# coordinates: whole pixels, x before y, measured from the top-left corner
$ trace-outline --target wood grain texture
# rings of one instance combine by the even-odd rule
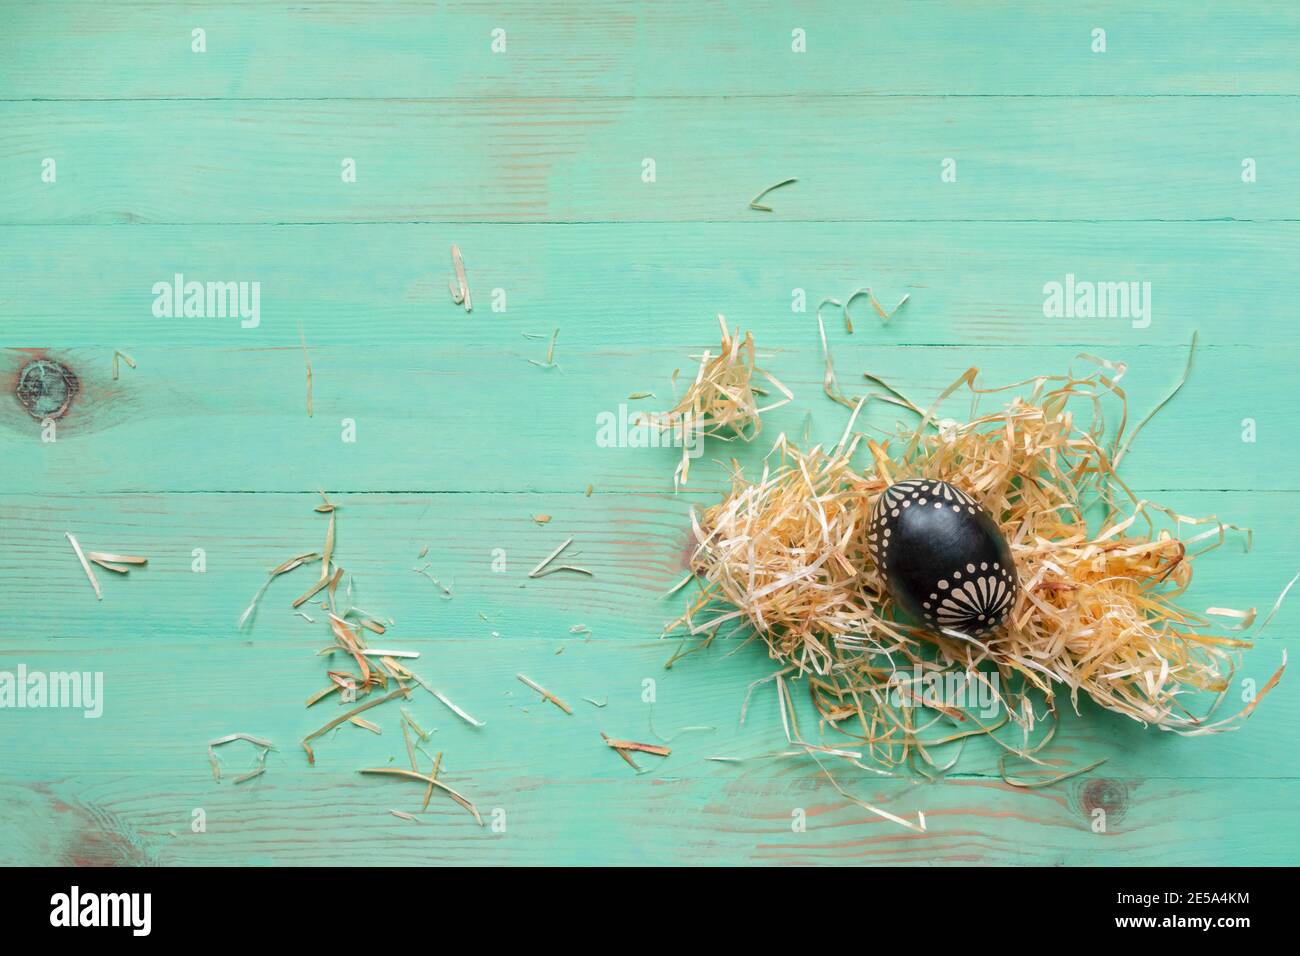
[[[670,492],[680,449],[610,445],[621,438],[601,424],[672,406],[672,370],[692,368],[690,356],[716,344],[703,320],[696,348],[586,351],[579,328],[561,337],[554,355],[561,368],[545,370],[529,363],[544,359],[548,344],[500,327],[488,333],[498,346],[463,351],[325,347],[311,349],[313,418],[306,414],[306,367],[300,345],[268,349],[152,349],[123,344],[139,366],[112,381],[110,349],[41,351],[77,373],[81,391],[57,426],[57,442],[42,441],[43,423],[10,395],[0,405],[0,434],[15,469],[9,490],[60,493],[131,491],[306,491],[310,490],[582,492],[589,484],[603,491]],[[1123,463],[1126,477],[1142,493],[1178,488],[1299,490],[1287,434],[1293,360],[1285,350],[1205,346],[1186,392],[1144,430]],[[862,373],[872,370],[924,408],[974,364],[990,386],[1097,368],[1080,354],[1080,347],[886,347],[840,332],[835,354],[844,387],[856,396],[869,389]],[[763,434],[751,444],[706,441],[687,490],[721,490],[729,481],[723,459],[759,468],[779,433],[826,443],[837,441],[845,425],[844,410],[821,393],[824,364],[819,347],[785,350],[764,361],[801,399],[769,415]],[[1188,360],[1188,345],[1108,350],[1108,358],[1133,363],[1122,383],[1130,398],[1130,429],[1178,383]],[[860,421],[875,438],[915,426],[916,416],[875,400]],[[0,379],[13,382],[33,359],[33,351],[12,350],[0,356]],[[970,416],[969,394],[955,395],[938,409],[942,415]],[[1242,442],[1244,420],[1254,420],[1258,442]],[[1122,414],[1118,400],[1105,404],[1112,430]],[[147,456],[122,455],[120,450],[150,445],[159,451]],[[1204,458],[1198,450],[1230,447],[1233,453]],[[347,421],[355,425],[356,442],[344,442]],[[638,391],[654,391],[655,399],[629,400]]]
[[[1042,3],[910,3],[870,4],[765,0],[703,6],[690,0],[594,0],[558,5],[541,0],[421,2],[191,3],[181,6],[129,0],[106,7],[91,0],[9,6],[0,40],[0,89],[6,98],[435,98],[494,99],[516,96],[660,97],[825,94],[1037,95],[1298,94],[1291,39],[1300,24],[1296,9],[1259,0],[1222,8],[1190,10],[1176,0],[1134,6],[1109,0],[1073,10]],[[190,54],[191,31],[197,26],[207,31],[208,53],[201,59]],[[1108,30],[1106,55],[1092,54],[1092,29]],[[491,54],[492,29],[506,30],[507,51]],[[805,31],[807,54],[792,53],[792,30]]]
[[[358,865],[590,865],[593,859],[620,865],[676,865],[698,859],[768,865],[979,865],[994,861],[1016,865],[1194,865],[1206,861],[1205,846],[1219,847],[1218,865],[1284,865],[1294,859],[1289,846],[1277,839],[1293,818],[1294,781],[1109,780],[1091,795],[1084,784],[1025,793],[988,780],[955,780],[932,786],[890,781],[861,787],[859,796],[906,811],[925,809],[929,830],[917,835],[868,817],[832,789],[792,768],[725,769],[702,786],[697,782],[610,778],[556,781],[548,776],[512,774],[477,781],[480,806],[505,810],[506,833],[484,832],[460,808],[433,804],[422,827],[390,816],[393,806],[418,809],[418,799],[346,773],[302,771],[240,789],[213,786],[210,774],[53,779],[39,788],[5,786],[0,795],[13,810],[3,821],[0,864],[17,861],[69,865]],[[1114,830],[1092,834],[1088,821],[1095,806],[1110,806]],[[191,834],[188,822],[194,809],[206,811],[207,832]],[[807,832],[796,834],[790,829],[795,809],[807,813]]]
[[[1288,185],[1300,176],[1300,155],[1268,147],[1276,129],[1300,127],[1300,97],[1185,98],[865,98],[808,96],[794,98],[437,100],[0,102],[0,123],[10,134],[0,162],[0,208],[3,224],[78,223],[737,221],[764,215],[747,207],[758,191],[792,175],[800,181],[780,195],[773,218],[805,221],[1300,220],[1300,201]],[[40,180],[41,160],[63,158],[59,189]],[[1264,165],[1256,183],[1240,180],[1244,156]],[[341,180],[343,158],[357,161],[357,182]],[[944,158],[956,159],[957,181],[940,180]],[[654,182],[642,180],[647,158],[655,161]]]
[[[75,3],[0,4],[0,413],[0,669],[103,674],[104,714],[90,721],[77,709],[0,709],[0,864],[154,865],[557,864],[1294,864],[1300,840],[1299,700],[1289,677],[1238,732],[1194,740],[1155,732],[1090,705],[1066,706],[1051,757],[1062,770],[1105,758],[1096,771],[1037,791],[1003,782],[993,741],[976,741],[942,782],[835,771],[853,796],[929,823],[920,835],[875,818],[842,796],[810,760],[768,757],[784,743],[773,689],[760,685],[741,724],[746,689],[774,669],[761,646],[730,638],[665,668],[680,642],[660,635],[687,598],[664,593],[685,574],[690,508],[714,502],[728,475],[720,457],[758,468],[778,433],[834,442],[847,414],[824,397],[816,304],[865,286],[908,307],[884,326],[857,308],[853,336],[834,307],[823,309],[842,385],[857,393],[873,371],[923,405],[973,364],[990,384],[1089,367],[1081,352],[1125,362],[1131,425],[1181,378],[1193,330],[1201,342],[1187,386],[1143,431],[1121,469],[1137,494],[1254,529],[1199,560],[1188,606],[1269,607],[1300,566],[1293,265],[1300,250],[1300,77],[1293,66],[1300,12],[1256,2],[1203,12],[1181,5],[994,3],[573,3]],[[381,643],[421,652],[412,667],[487,725],[472,729],[422,689],[406,705],[433,734],[426,747],[496,829],[437,797],[419,825],[388,814],[419,809],[420,786],[355,773],[406,759],[394,702],[369,712],[383,734],[347,725],[319,740],[311,767],[297,741],[339,712],[334,701],[302,706],[326,681],[324,610],[288,607],[315,574],[302,568],[271,584],[250,627],[236,621],[272,566],[323,543],[327,519],[312,512],[322,486],[340,503],[337,549],[359,605],[395,621]],[[666,407],[672,372],[717,343],[716,312],[754,330],[765,364],[797,393],[750,446],[710,443],[683,493],[671,491],[675,450],[601,446],[597,415]],[[1044,317],[1044,285],[1065,279],[1152,283],[1152,321]],[[175,276],[261,284],[261,319],[156,317],[152,287]],[[1233,709],[1295,646],[1300,610],[1289,602],[1243,661],[1223,706]],[[18,381],[31,363],[61,363],[75,383],[49,442]],[[220,784],[207,766],[206,741],[239,730],[274,740],[265,776],[234,786],[254,754],[228,747]],[[122,578],[104,570],[97,602],[63,532],[90,548],[148,554],[150,563]],[[526,571],[568,536],[593,575],[529,579]],[[599,734],[672,744],[636,776]],[[468,316],[447,298],[451,243],[464,251],[476,308]],[[908,416],[872,402],[860,424],[878,438]],[[751,195],[790,175],[767,214],[747,208]],[[570,704],[568,716],[518,682],[524,672]],[[540,370],[544,338],[558,328],[557,369]],[[821,734],[802,687],[795,688],[805,733]],[[313,417],[308,418],[303,336],[313,368]],[[422,565],[454,589],[450,599],[413,569]],[[970,401],[956,396],[939,412],[968,417]],[[206,29],[208,53],[189,52],[193,28]],[[357,159],[357,182],[340,181],[341,158]],[[1093,28],[1107,29],[1107,53],[1090,52]],[[940,181],[943,158],[957,159],[957,182]],[[808,53],[791,52],[792,29],[806,31]],[[1244,158],[1257,160],[1258,181],[1241,181]],[[44,158],[57,160],[57,182],[41,181]],[[137,362],[111,375],[115,349]]]
[[[889,306],[909,292],[913,298],[894,322],[882,327],[861,299],[853,305],[857,337],[847,338],[835,307],[822,310],[837,351],[854,345],[1069,345],[1100,353],[1148,344],[1183,346],[1198,329],[1204,343],[1295,348],[1300,342],[1290,267],[1300,256],[1300,223],[1256,223],[790,223],[758,218],[747,223],[152,226],[49,226],[0,229],[0,257],[11,266],[0,274],[0,334],[5,345],[149,346],[299,347],[301,327],[310,345],[373,349],[387,345],[423,354],[479,348],[539,351],[520,335],[561,329],[560,349],[631,350],[656,346],[672,364],[644,387],[659,387],[688,351],[717,346],[715,313],[754,329],[763,349],[818,348],[814,314],[819,302],[870,285]],[[155,282],[173,282],[176,272],[197,281],[259,281],[262,322],[253,330],[224,318],[158,319],[152,314]],[[1149,328],[1121,318],[1044,318],[1044,286],[1069,274],[1091,281],[1150,281],[1153,306]],[[452,242],[461,248],[477,304],[471,316],[456,308],[446,293]],[[506,296],[499,312],[492,305],[497,288]],[[804,311],[795,313],[796,289],[803,291]]]

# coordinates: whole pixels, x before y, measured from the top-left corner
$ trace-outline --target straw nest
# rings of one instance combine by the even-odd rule
[[[1212,619],[1181,607],[1196,557],[1238,533],[1249,546],[1249,534],[1211,517],[1191,518],[1136,498],[1114,472],[1126,449],[1124,415],[1112,440],[1104,438],[1103,399],[1125,402],[1118,366],[1096,360],[1102,368],[1093,375],[1045,377],[1000,389],[979,389],[972,368],[939,399],[964,386],[974,395],[1021,391],[995,413],[933,427],[933,412],[924,414],[919,426],[879,444],[853,432],[853,419],[837,447],[802,451],[781,435],[757,481],[735,472],[730,493],[718,504],[691,518],[696,543],[690,564],[702,590],[676,625],[709,638],[733,624],[760,637],[783,668],[777,676],[786,721],[786,677],[804,677],[822,721],[861,741],[878,762],[934,768],[931,748],[1014,723],[1024,729],[1023,747],[998,741],[1012,755],[1046,766],[1032,755],[1051,739],[1051,730],[1029,747],[1037,700],[1053,715],[1064,697],[1077,709],[1081,692],[1103,707],[1164,730],[1191,735],[1231,729],[1277,684],[1281,668],[1250,704],[1229,717],[1213,718],[1229,687],[1237,653],[1251,642],[1212,632]],[[953,483],[980,499],[1009,542],[1022,586],[1008,622],[983,642],[951,629],[937,634],[914,626],[897,612],[867,547],[865,530],[877,496],[891,483],[920,475]],[[910,698],[906,674],[963,674],[986,685],[999,699],[1001,718],[988,723]],[[1256,612],[1214,608],[1205,613],[1236,620],[1235,631],[1251,626]],[[1189,698],[1202,692],[1219,695],[1197,712]]]

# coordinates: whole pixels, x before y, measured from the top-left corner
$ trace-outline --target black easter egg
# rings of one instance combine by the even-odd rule
[[[946,482],[929,479],[912,479],[893,484],[880,495],[873,510],[867,542],[893,599],[909,616],[933,629],[950,628],[974,636],[983,635],[1003,622],[1013,605],[1018,583],[1009,547],[990,515],[968,494]]]

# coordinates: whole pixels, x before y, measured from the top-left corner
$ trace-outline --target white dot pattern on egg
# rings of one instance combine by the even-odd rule
[[[930,479],[909,479],[890,486],[879,497],[873,509],[867,536],[868,546],[896,603],[907,613],[933,628],[948,628],[981,636],[1001,624],[1014,604],[1018,585],[1010,550],[992,519],[973,497],[949,483]]]

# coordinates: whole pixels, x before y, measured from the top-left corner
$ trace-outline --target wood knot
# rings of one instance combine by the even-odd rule
[[[1124,817],[1130,803],[1130,789],[1124,781],[1110,778],[1094,778],[1088,780],[1078,789],[1076,798],[1080,811],[1086,816],[1091,817],[1096,809],[1103,810],[1112,823],[1117,823]]]
[[[15,389],[17,399],[33,418],[38,420],[59,419],[66,414],[80,389],[79,379],[71,369],[57,361],[41,358],[29,362],[19,372]]]

